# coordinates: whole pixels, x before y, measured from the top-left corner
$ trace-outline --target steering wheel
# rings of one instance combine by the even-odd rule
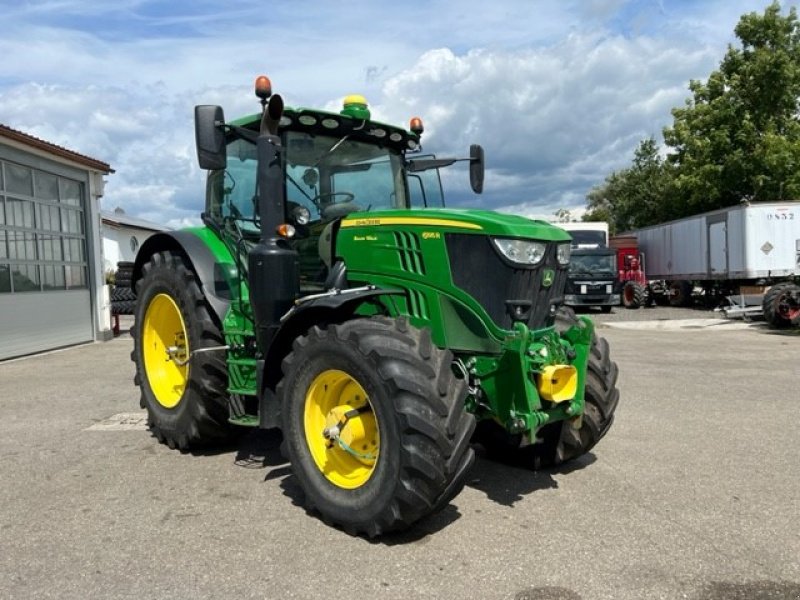
[[[355,195],[349,192],[342,191],[340,192],[336,192],[320,193],[312,200],[315,205],[319,207],[337,203],[334,199],[337,197],[342,197],[345,199],[338,202],[339,203],[346,203],[353,202]],[[328,202],[322,202],[322,200],[327,198]]]
[[[320,215],[323,221],[330,220],[345,216],[348,214],[362,210],[360,206],[354,202],[355,194],[348,192],[332,192],[318,195],[314,200],[320,211]],[[332,200],[324,204],[318,203],[318,200],[326,197],[332,199],[340,196],[343,200],[336,202]]]

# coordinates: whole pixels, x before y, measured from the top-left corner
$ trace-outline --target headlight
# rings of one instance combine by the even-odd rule
[[[567,265],[569,262],[571,254],[571,243],[567,243],[559,244],[557,247],[557,259],[560,265]]]
[[[307,225],[310,221],[310,211],[306,207],[302,206],[295,206],[292,210],[292,215],[296,223],[300,225]]]
[[[530,265],[537,265],[543,258],[545,253],[546,247],[545,243],[540,242],[500,238],[492,238],[493,242],[499,251],[509,260],[517,264]]]

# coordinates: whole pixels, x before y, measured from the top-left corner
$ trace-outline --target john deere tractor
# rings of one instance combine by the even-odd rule
[[[348,96],[340,113],[286,107],[263,75],[255,81],[261,112],[227,123],[219,106],[195,107],[196,140],[200,166],[208,171],[204,226],[157,234],[141,246],[132,275],[138,298],[133,329],[135,377],[153,436],[170,447],[185,450],[228,438],[240,427],[281,428],[284,450],[310,509],[350,533],[372,536],[406,527],[446,505],[462,488],[475,455],[470,441],[479,441],[493,454],[511,454],[529,461],[532,468],[554,466],[588,452],[611,426],[618,398],[616,365],[610,360],[607,343],[594,334],[591,322],[561,308],[570,254],[569,234],[543,222],[488,211],[444,209],[439,170],[461,160],[468,162],[472,190],[483,191],[484,151],[476,144],[465,158],[439,158],[421,154],[422,121],[413,118],[409,130],[373,121],[365,98]]]

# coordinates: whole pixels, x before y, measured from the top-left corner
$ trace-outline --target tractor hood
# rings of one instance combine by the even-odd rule
[[[359,227],[395,227],[403,226],[428,227],[460,233],[489,235],[496,237],[507,237],[533,239],[545,241],[567,241],[571,239],[567,232],[544,221],[532,220],[524,217],[483,210],[459,209],[420,209],[418,210],[399,210],[351,213],[342,222],[342,228]]]

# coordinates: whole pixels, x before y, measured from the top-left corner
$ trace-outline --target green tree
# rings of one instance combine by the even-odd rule
[[[740,48],[730,46],[717,71],[713,72],[706,83],[693,80],[690,84],[691,97],[685,107],[673,109],[674,124],[663,131],[666,144],[673,149],[667,159],[674,168],[676,198],[681,205],[677,217],[737,204],[742,201],[771,201],[800,198],[800,123],[798,119],[800,92],[800,27],[794,7],[784,17],[777,2],[767,7],[763,15],[752,13],[742,16],[734,31],[741,44]]]
[[[555,222],[560,223],[567,223],[572,222],[576,220],[573,216],[571,210],[564,208],[559,208],[558,210],[554,211],[553,215],[555,218]]]
[[[644,139],[637,149],[631,166],[613,173],[587,194],[588,209],[584,220],[608,220],[611,231],[622,231],[738,204],[744,201],[776,201],[800,198],[800,24],[794,7],[784,16],[775,1],[761,15],[755,12],[742,16],[735,29],[740,45],[729,47],[718,69],[704,82],[693,80],[689,85],[691,95],[683,107],[672,109],[673,125],[664,129],[664,138],[667,149],[666,160],[661,159],[655,139]]]
[[[587,196],[588,209],[584,217],[585,221],[608,221],[611,233],[615,233],[642,226],[656,223],[673,217],[675,205],[670,199],[672,184],[672,168],[661,158],[656,140],[649,138],[642,141],[635,151],[631,167],[613,173],[607,177],[604,183],[592,189]]]

